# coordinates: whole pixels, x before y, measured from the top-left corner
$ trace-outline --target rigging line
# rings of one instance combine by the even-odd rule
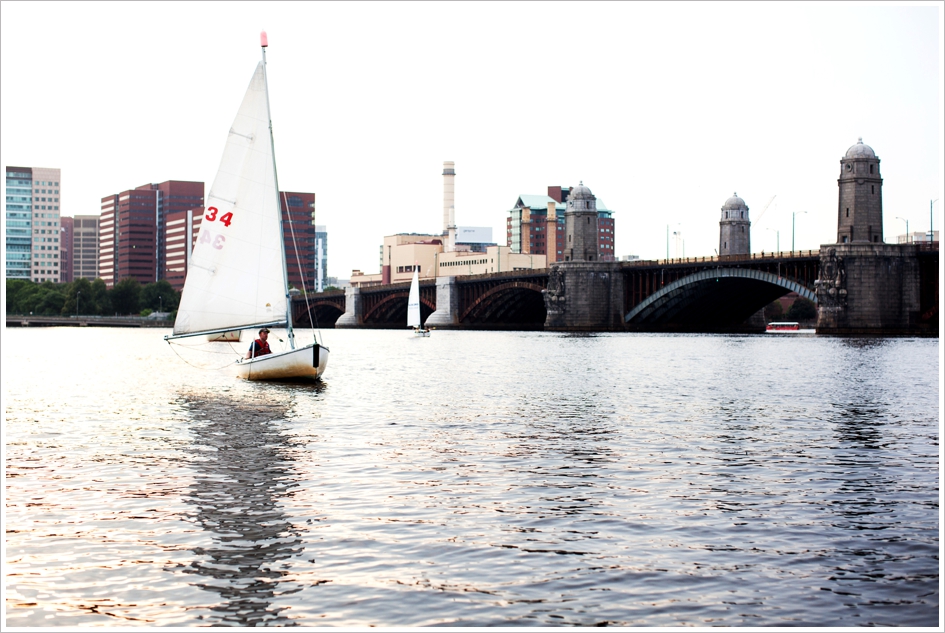
[[[196,365],[190,362],[186,359],[180,355],[176,349],[174,349],[176,344],[169,341],[168,342],[169,345],[180,360],[191,366],[199,369],[204,370],[209,369],[206,367]],[[238,362],[238,359],[220,367],[215,368],[208,368],[213,370],[218,370],[223,369]]]
[[[282,191],[283,200],[285,204],[287,214],[289,218],[289,224],[295,255],[300,277],[302,281],[302,290],[306,306],[306,311],[310,319],[310,327],[312,324],[312,314],[308,299],[307,292],[305,288],[305,277],[301,265],[301,259],[295,234],[293,221],[290,208],[287,201],[286,193]]]

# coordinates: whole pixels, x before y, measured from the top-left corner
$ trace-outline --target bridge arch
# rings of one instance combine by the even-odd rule
[[[308,303],[300,302],[293,302],[293,321],[296,326],[303,327],[334,327],[335,322],[344,314],[344,294],[338,296],[321,299],[309,299]]]
[[[479,295],[461,310],[459,321],[465,324],[482,326],[495,325],[542,329],[545,319],[546,313],[542,291],[546,288],[544,284],[522,280],[514,280],[491,286]]]
[[[407,305],[409,297],[409,288],[387,294],[378,301],[365,309],[362,317],[363,323],[376,326],[380,325],[389,326],[405,326],[407,319]],[[436,309],[435,301],[431,301],[422,291],[420,295],[421,323]]]
[[[765,271],[740,268],[719,268],[699,271],[669,284],[645,299],[626,314],[625,321],[629,327],[664,327],[668,329],[706,329],[731,327],[742,323],[770,302],[789,292],[793,292],[816,303],[816,296],[811,289],[793,280]]]

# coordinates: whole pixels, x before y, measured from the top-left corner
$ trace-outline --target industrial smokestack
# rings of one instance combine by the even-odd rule
[[[452,223],[451,210],[454,204],[454,180],[455,174],[453,161],[444,161],[443,166],[444,189],[443,193],[444,197],[443,214],[443,233],[448,234]]]

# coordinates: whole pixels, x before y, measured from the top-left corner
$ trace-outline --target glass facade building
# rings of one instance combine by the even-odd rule
[[[56,168],[26,167],[13,167],[7,166],[5,170],[6,178],[6,206],[5,210],[6,246],[5,270],[7,279],[24,279],[39,282],[51,281],[57,283],[61,281],[60,250],[60,170]]]
[[[6,203],[5,212],[6,246],[5,269],[6,279],[18,279],[31,280],[31,275],[32,197],[32,168],[7,166],[5,171]]]

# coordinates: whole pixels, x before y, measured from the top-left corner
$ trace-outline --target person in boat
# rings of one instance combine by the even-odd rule
[[[250,359],[272,353],[267,341],[270,330],[267,328],[263,328],[259,330],[259,338],[252,343],[244,359]]]

